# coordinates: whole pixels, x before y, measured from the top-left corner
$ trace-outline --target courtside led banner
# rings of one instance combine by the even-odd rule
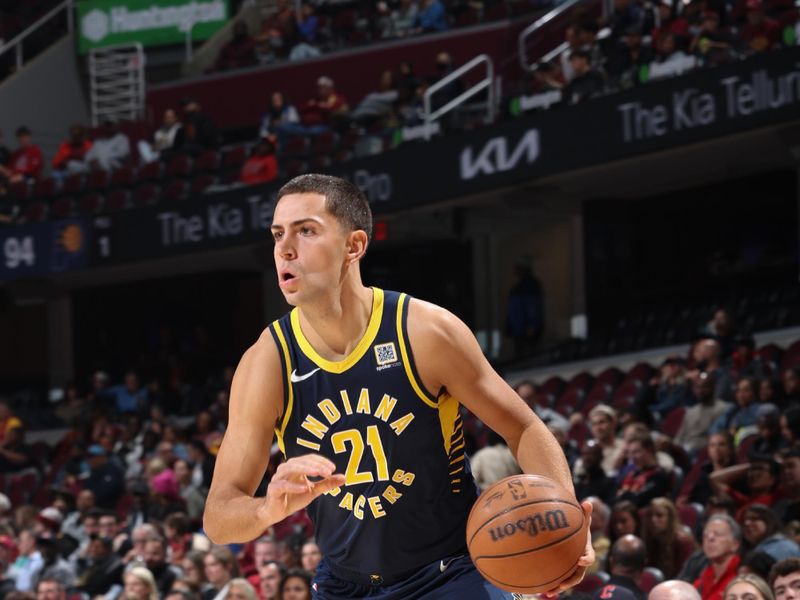
[[[77,3],[78,47],[79,53],[85,53],[90,49],[137,42],[147,46],[185,43],[186,35],[190,28],[193,40],[206,40],[225,24],[229,15],[228,0],[81,0]]]

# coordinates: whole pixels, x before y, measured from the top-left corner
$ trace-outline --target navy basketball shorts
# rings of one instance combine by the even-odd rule
[[[350,600],[356,598],[365,598],[385,600],[513,600],[514,594],[500,590],[485,580],[479,573],[468,555],[464,554],[444,559],[423,567],[403,579],[390,585],[370,584],[363,582],[355,582],[336,576],[325,559],[319,564],[312,588],[312,599],[317,600]]]

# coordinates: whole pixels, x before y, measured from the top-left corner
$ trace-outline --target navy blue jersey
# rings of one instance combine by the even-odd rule
[[[301,330],[297,308],[269,326],[280,351],[284,373],[285,411],[275,431],[281,450],[287,458],[315,452],[331,459],[347,479],[344,485],[319,497],[308,508],[322,553],[331,564],[361,574],[389,576],[412,571],[432,562],[464,551],[466,518],[477,496],[465,451],[459,401],[444,392],[436,398],[425,390],[417,373],[409,344],[406,324],[409,301],[408,295],[373,288],[373,308],[366,332],[350,355],[338,362],[327,361],[312,348]]]

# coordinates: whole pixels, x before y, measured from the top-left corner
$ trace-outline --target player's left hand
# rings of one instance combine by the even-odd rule
[[[557,596],[559,592],[565,591],[581,582],[587,570],[595,561],[595,552],[592,545],[591,530],[591,517],[593,509],[592,503],[586,501],[581,504],[587,525],[587,537],[585,549],[583,555],[579,558],[575,569],[569,577],[561,582],[557,588],[547,593],[547,596]]]

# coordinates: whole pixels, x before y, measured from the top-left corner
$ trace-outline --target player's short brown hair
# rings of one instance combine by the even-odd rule
[[[347,180],[329,175],[317,174],[305,174],[293,178],[278,191],[278,200],[287,195],[293,194],[314,193],[322,195],[326,198],[326,208],[338,221],[351,231],[364,230],[370,240],[372,235],[372,213],[366,197],[359,188]]]

